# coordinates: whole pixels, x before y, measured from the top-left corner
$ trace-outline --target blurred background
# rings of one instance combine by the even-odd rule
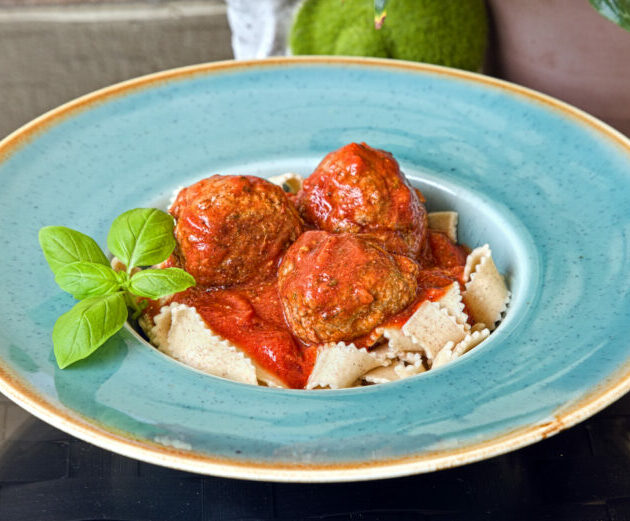
[[[197,2],[183,1],[142,1],[138,2],[89,0],[0,0],[0,129],[0,138],[45,111],[73,98],[104,86],[140,75],[183,65],[233,58],[225,3],[219,0]]]
[[[0,0],[0,138],[43,112],[87,92],[132,77],[174,67],[210,61],[236,58],[252,58],[285,53],[371,55],[432,62],[481,71],[546,92],[587,110],[630,135],[630,0],[441,0],[309,0],[302,4],[297,0],[180,0]]]

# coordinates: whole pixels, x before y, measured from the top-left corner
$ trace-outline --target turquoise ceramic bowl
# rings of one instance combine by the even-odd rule
[[[79,99],[39,118],[0,143],[0,242],[4,247],[0,263],[0,390],[35,415],[89,442],[142,460],[196,472],[244,478],[295,481],[359,480],[401,475],[458,465],[502,453],[549,436],[591,415],[630,388],[628,327],[630,323],[630,142],[610,128],[582,112],[541,94],[487,77],[438,67],[394,61],[334,58],[291,59],[210,64],[170,71],[117,85]],[[54,363],[50,336],[55,319],[73,304],[72,298],[57,288],[37,244],[37,230],[44,225],[65,225],[85,232],[104,244],[110,221],[125,209],[162,203],[174,188],[213,173],[242,173],[266,176],[292,170],[307,175],[325,153],[351,141],[363,141],[392,152],[430,201],[430,209],[457,209],[461,214],[460,239],[473,247],[489,241],[500,269],[506,273],[514,296],[507,318],[487,342],[451,365],[398,383],[338,391],[307,392],[266,389],[230,382],[185,368],[138,340],[128,328],[115,336],[94,356],[61,372]]]

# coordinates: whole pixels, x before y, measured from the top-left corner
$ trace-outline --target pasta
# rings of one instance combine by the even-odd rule
[[[272,183],[283,188],[288,203],[255,178],[237,177],[232,184],[249,195],[267,191],[276,208],[274,216],[282,236],[284,255],[277,280],[257,282],[260,272],[268,273],[279,257],[273,257],[259,268],[244,263],[242,270],[229,262],[224,270],[222,256],[210,259],[218,264],[208,273],[206,260],[195,257],[195,269],[208,280],[219,281],[151,304],[138,321],[153,345],[169,356],[202,372],[248,384],[309,389],[337,389],[394,382],[442,367],[469,352],[489,337],[501,320],[511,296],[486,244],[467,253],[457,242],[458,214],[452,210],[423,214],[422,195],[412,223],[403,211],[398,217],[389,209],[389,219],[400,219],[395,228],[369,223],[370,215],[365,214],[348,224],[349,208],[335,217],[333,234],[326,230],[332,225],[318,214],[323,207],[329,220],[335,208],[318,200],[314,210],[307,195],[319,178],[312,176],[306,181],[293,172],[269,178]],[[228,223],[222,229],[244,238],[244,227],[261,226],[256,218],[242,221],[261,202],[253,198],[251,203],[240,201],[237,209],[218,214],[207,201],[198,207],[212,210],[216,219],[240,219],[238,224]],[[175,194],[170,210],[177,220],[200,195],[184,187]],[[385,160],[381,169],[395,169],[387,176],[401,176],[387,154],[363,145],[349,149],[354,154],[372,154],[369,165]],[[355,183],[353,197],[363,189],[363,181],[352,173],[349,182],[342,176],[316,193],[327,198],[344,183]],[[298,230],[300,239],[283,222],[284,214],[299,226],[300,218],[321,231]],[[420,271],[416,259],[422,259],[422,241],[430,245],[433,265]],[[231,179],[208,178],[205,185],[231,189]],[[184,265],[188,260],[186,250],[180,250],[169,265]],[[415,196],[405,184],[397,185],[398,199]],[[237,289],[225,285],[226,274],[238,273]],[[369,184],[365,192],[375,203],[387,205],[387,201],[374,198]],[[336,277],[346,272],[359,274],[357,279]],[[420,274],[424,285],[408,287]],[[284,329],[288,314],[293,318],[288,331]],[[264,248],[254,241],[244,246]],[[223,204],[214,195],[211,204]],[[267,230],[261,241],[271,240]],[[284,279],[302,277],[289,284]],[[275,345],[284,346],[281,351],[273,351]],[[422,228],[423,219],[429,224],[427,230]],[[216,248],[228,240],[215,241]],[[200,223],[212,223],[210,216]],[[328,167],[325,159],[318,168]],[[348,337],[353,330],[362,332]],[[306,345],[301,348],[296,338]]]

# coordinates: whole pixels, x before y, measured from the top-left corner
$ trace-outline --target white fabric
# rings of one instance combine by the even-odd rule
[[[227,0],[227,14],[232,33],[232,45],[235,59],[247,59],[262,58],[275,55],[286,55],[288,46],[287,41],[294,14],[301,0]]]

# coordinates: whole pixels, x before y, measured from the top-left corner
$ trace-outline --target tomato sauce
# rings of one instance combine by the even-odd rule
[[[277,289],[276,277],[261,283],[224,288],[197,286],[175,295],[172,300],[195,308],[211,330],[239,347],[260,366],[291,388],[304,388],[313,367],[316,356],[317,345],[308,345],[293,336],[285,320]],[[424,268],[418,272],[418,295],[412,304],[386,321],[382,326],[401,327],[425,300],[437,301],[445,292],[445,288],[455,280],[462,284],[463,271],[467,253],[463,247],[452,243],[445,235],[430,231],[429,236],[430,256],[424,255],[423,262]],[[373,334],[352,340],[358,347],[369,347],[373,341]],[[152,315],[158,310],[152,303],[146,311]]]
[[[276,278],[259,284],[226,289],[195,287],[176,295],[174,300],[195,308],[211,330],[241,348],[261,367],[292,388],[304,388],[314,363],[316,347],[302,345],[291,333],[285,322],[277,290]]]

